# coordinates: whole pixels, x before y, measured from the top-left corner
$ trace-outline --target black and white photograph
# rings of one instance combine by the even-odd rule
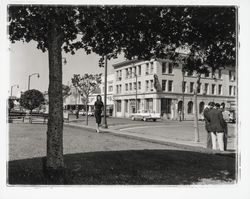
[[[239,106],[240,100],[240,75],[242,64],[239,60],[241,47],[240,38],[240,5],[236,3],[226,4],[155,4],[150,5],[136,4],[85,4],[69,3],[42,4],[31,2],[10,2],[5,4],[5,53],[8,57],[7,66],[8,70],[4,110],[5,136],[5,150],[4,169],[6,174],[3,183],[9,189],[35,187],[42,189],[48,187],[82,188],[91,187],[137,187],[186,188],[236,188],[241,184],[244,155],[241,143],[242,125]]]

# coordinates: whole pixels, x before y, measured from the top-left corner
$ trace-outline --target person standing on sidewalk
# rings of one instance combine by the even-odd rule
[[[103,105],[103,103],[100,95],[97,95],[96,102],[95,100],[94,107],[94,113],[96,121],[96,132],[99,133],[100,133],[99,127],[101,123],[101,116]]]
[[[224,151],[224,144],[223,140],[224,132],[224,121],[221,110],[219,110],[220,104],[216,103],[214,108],[209,111],[208,113],[209,127],[210,132],[211,130],[212,145],[212,149],[215,150],[216,150],[216,140],[217,138],[219,149],[220,151]]]
[[[227,112],[225,110],[225,103],[221,103],[220,108],[220,109],[222,112],[223,117],[224,121],[224,134],[223,138],[224,144],[224,150],[227,150],[227,145],[228,133],[228,129],[227,122],[226,122],[229,118],[229,116]]]
[[[213,102],[208,102],[210,103],[206,106],[205,107],[203,112],[205,123],[205,128],[207,132],[207,147],[208,149],[212,149],[212,145],[211,132],[209,127],[210,127],[209,119],[208,116],[208,112],[213,108],[214,104]]]

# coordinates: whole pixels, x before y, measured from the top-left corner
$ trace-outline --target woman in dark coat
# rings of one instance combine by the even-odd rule
[[[100,95],[97,95],[96,102],[95,100],[94,106],[95,110],[94,114],[95,112],[94,116],[95,114],[96,123],[97,127],[96,132],[100,133],[99,127],[101,123],[101,116],[103,105],[103,103]]]

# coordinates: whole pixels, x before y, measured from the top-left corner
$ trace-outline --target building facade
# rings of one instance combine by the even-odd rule
[[[160,113],[164,119],[177,119],[182,109],[182,105],[184,102],[184,118],[187,120],[194,118],[194,90],[196,85],[197,77],[195,73],[193,74],[182,73],[182,64],[174,65],[170,60],[156,59],[157,60],[145,61],[135,60],[118,63],[113,65],[114,69],[114,91],[113,95],[114,101],[114,117],[130,117],[130,115],[138,110],[147,110],[151,112]],[[235,68],[231,67],[227,67],[217,70],[206,75],[202,75],[199,87],[197,91],[198,111],[200,119],[202,116],[203,110],[205,105],[212,101],[218,103],[224,102],[227,108],[235,108],[236,100],[236,75]]]

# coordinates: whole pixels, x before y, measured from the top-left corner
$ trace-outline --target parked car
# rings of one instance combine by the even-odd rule
[[[79,115],[85,116],[86,114],[87,113],[83,110],[80,110],[79,113]]]
[[[156,121],[157,119],[161,119],[160,113],[151,112],[147,110],[140,110],[136,113],[134,113],[131,115],[131,119],[134,120],[138,119],[141,120],[146,121],[151,120]]]
[[[94,112],[90,111],[89,113],[88,111],[88,116],[94,116]]]

